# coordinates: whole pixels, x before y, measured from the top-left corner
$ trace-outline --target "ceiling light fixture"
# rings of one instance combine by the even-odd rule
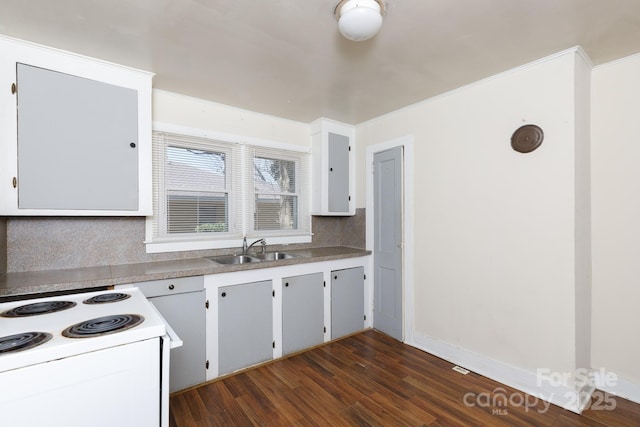
[[[334,14],[338,22],[339,29],[342,35],[348,39],[355,41],[364,41],[376,35],[380,29],[382,24],[385,7],[382,0],[341,0],[334,10]]]

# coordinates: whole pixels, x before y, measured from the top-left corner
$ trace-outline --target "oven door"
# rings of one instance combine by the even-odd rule
[[[143,426],[154,427],[161,425],[161,413],[164,409],[158,396],[160,387],[161,358],[159,354],[162,337],[149,339],[29,366],[0,373],[2,388],[0,395],[0,419],[3,426],[20,426],[111,427],[139,427]]]

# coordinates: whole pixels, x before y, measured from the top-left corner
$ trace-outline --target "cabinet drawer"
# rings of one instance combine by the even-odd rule
[[[204,289],[204,276],[191,276],[189,277],[184,277],[171,279],[167,279],[135,283],[134,285],[140,289],[146,297],[151,297],[172,294],[176,294],[190,292],[195,292]]]

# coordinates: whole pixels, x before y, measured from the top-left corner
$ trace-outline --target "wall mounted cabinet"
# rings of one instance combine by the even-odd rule
[[[0,37],[0,87],[5,87],[0,96],[1,121],[0,132],[0,150],[2,165],[0,169],[0,215],[95,216],[140,216],[152,214],[151,193],[151,84],[152,74],[69,53]]]
[[[312,206],[311,211],[313,215],[340,216],[355,215],[355,142],[353,126],[322,118],[315,121],[311,124],[312,174]]]

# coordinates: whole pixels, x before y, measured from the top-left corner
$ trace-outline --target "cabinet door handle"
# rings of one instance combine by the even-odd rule
[[[226,292],[222,292],[221,295],[222,297],[226,297]]]
[[[131,141],[130,146],[131,148],[135,148],[136,147],[136,143],[132,142]]]
[[[288,287],[289,285],[288,281],[286,284],[285,282],[285,287]]]
[[[169,290],[173,290],[175,288],[174,284],[170,284],[168,287]]]

